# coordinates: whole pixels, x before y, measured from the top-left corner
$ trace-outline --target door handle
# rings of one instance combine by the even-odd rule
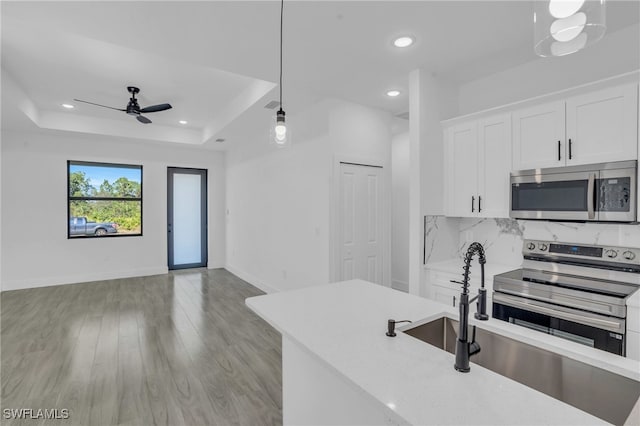
[[[456,296],[452,296],[453,298],[453,307],[457,306],[456,305]]]
[[[470,197],[472,198],[472,207],[471,212],[475,212],[475,196]]]
[[[558,161],[561,161],[561,142],[559,139],[558,144]]]
[[[588,218],[593,220],[595,217],[595,207],[594,203],[595,199],[594,195],[595,187],[595,174],[590,174],[588,180],[587,196]]]
[[[569,160],[573,159],[572,158],[572,141],[573,140],[569,139]]]

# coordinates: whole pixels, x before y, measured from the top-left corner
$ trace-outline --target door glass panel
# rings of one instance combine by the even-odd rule
[[[202,262],[201,241],[201,176],[198,174],[183,174],[175,173],[173,176],[173,221],[172,225],[173,239],[173,265],[193,264]]]
[[[533,211],[587,211],[587,196],[588,180],[575,180],[573,181],[562,181],[535,183],[524,183],[512,184],[512,210]]]

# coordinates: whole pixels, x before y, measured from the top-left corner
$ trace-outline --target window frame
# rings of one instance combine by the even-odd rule
[[[134,237],[142,237],[144,232],[143,219],[143,165],[100,162],[67,160],[67,220],[67,240],[82,240],[96,238],[102,239],[107,238]],[[99,236],[93,235],[85,235],[81,237],[72,237],[70,228],[71,210],[70,206],[72,201],[135,201],[140,202],[140,233],[132,234],[122,234],[118,233]],[[140,169],[140,197],[133,198],[129,197],[79,197],[71,196],[70,191],[70,176],[71,178],[70,167],[78,165],[121,168]]]

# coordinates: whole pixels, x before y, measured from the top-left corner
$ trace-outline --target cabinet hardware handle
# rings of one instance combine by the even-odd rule
[[[569,139],[569,160],[573,159],[572,158],[572,141],[573,140]]]
[[[561,142],[559,139],[558,144],[558,161],[562,160],[561,159]]]
[[[453,298],[453,307],[457,306],[456,305],[456,296],[452,296]]]
[[[472,196],[472,207],[471,212],[475,212],[475,196]]]
[[[478,196],[478,212],[480,213],[482,211],[481,206],[481,196]]]

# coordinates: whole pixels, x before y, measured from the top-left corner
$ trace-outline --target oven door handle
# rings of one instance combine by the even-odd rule
[[[590,174],[588,180],[587,197],[588,219],[591,220],[595,219],[594,191],[595,187],[595,178],[596,178],[595,174]]]
[[[589,326],[614,332],[624,334],[625,332],[624,320],[608,320],[575,314],[568,312],[548,307],[538,303],[529,300],[523,301],[512,297],[494,293],[493,301],[505,305],[523,309],[533,312],[542,314],[561,319],[570,321]]]

